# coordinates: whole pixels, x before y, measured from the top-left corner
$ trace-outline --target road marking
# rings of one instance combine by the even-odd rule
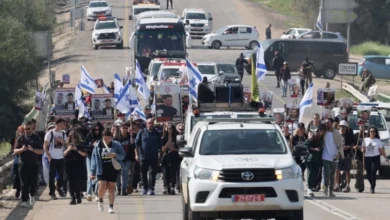
[[[145,214],[144,201],[140,198],[141,197],[137,195],[136,197],[135,195],[136,201],[136,209],[137,211],[136,220],[145,220]],[[142,189],[141,187],[140,192]]]
[[[128,39],[129,41],[128,37],[129,19],[129,5],[128,1],[130,0],[125,0],[125,24],[123,30],[123,35],[124,47],[128,47],[129,46],[128,43]]]
[[[320,208],[321,208],[326,211],[343,219],[348,220],[362,220],[355,216],[354,216],[351,214],[343,211],[330,204],[320,200],[318,200],[314,198],[305,198],[306,200],[307,201]]]

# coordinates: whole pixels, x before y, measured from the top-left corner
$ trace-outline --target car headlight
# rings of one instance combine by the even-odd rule
[[[238,77],[233,80],[235,81],[240,81],[240,78]]]
[[[383,139],[385,140],[380,140],[382,141],[382,145],[385,146],[389,146],[390,144],[390,139]]]
[[[210,25],[208,24],[203,25],[206,27],[207,27]]]
[[[275,174],[277,178],[277,180],[288,179],[294,179],[299,178],[302,176],[302,172],[301,168],[297,165],[294,165],[294,166],[277,170],[275,170]]]
[[[194,173],[194,177],[195,179],[206,180],[212,180],[216,181],[218,180],[219,172],[220,171],[218,171],[207,169],[196,167],[195,168]]]

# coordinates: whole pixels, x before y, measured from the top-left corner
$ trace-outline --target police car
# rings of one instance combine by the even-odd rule
[[[85,7],[87,7],[87,19],[88,21],[97,19],[97,17],[102,16],[112,16],[112,6],[109,6],[107,2],[108,1],[100,0],[102,1],[96,0],[98,1],[90,1],[89,5]]]
[[[114,45],[118,48],[123,48],[123,37],[121,32],[122,26],[120,26],[116,18],[112,17],[98,17],[97,22],[96,20],[94,27],[90,29],[93,30],[92,35],[92,45],[95,50],[98,50],[100,46],[109,46]]]
[[[213,28],[213,19],[211,15],[211,13],[207,13],[202,9],[189,9],[187,8],[183,10],[183,11],[181,19],[187,22],[188,20],[189,25],[186,26],[186,31],[189,32],[192,37],[196,36],[201,37],[207,34],[211,33],[211,32]]]

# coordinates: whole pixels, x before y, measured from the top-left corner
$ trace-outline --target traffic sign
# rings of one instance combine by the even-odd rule
[[[359,5],[354,1],[356,0],[324,0],[324,3],[323,8],[326,10],[330,9],[345,10],[350,10],[355,8]]]
[[[339,72],[338,70],[339,75],[346,75],[353,76],[357,76],[358,70],[358,63],[340,63],[339,66]]]
[[[350,10],[345,10],[331,9],[327,9],[329,10],[324,10],[324,17],[325,23],[336,23],[340,24],[345,23],[350,23],[356,20],[358,16],[357,15],[354,11]]]

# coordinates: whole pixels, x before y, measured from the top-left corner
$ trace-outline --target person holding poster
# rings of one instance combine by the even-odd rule
[[[103,79],[96,79],[95,81],[97,88],[102,88],[104,85]]]
[[[75,88],[57,88],[55,92],[55,105],[53,111],[54,114],[59,116],[63,118],[70,118],[74,117],[75,106],[74,99]],[[66,93],[66,96],[67,100],[64,104],[64,97]]]
[[[271,92],[267,91],[269,92],[263,92],[261,96],[262,98],[262,100],[264,104],[264,108],[267,109],[271,109],[272,107],[272,100],[273,94],[271,90]]]
[[[180,98],[180,86],[176,84],[162,84],[164,85],[160,85],[156,86],[156,100],[157,104],[156,111],[157,122],[177,121],[181,121],[182,119],[182,115],[181,106],[182,102]]]
[[[289,80],[290,92],[292,98],[297,98],[299,96],[300,92],[300,88],[299,84],[298,84],[293,80]]]
[[[106,125],[106,127],[111,129],[111,126],[107,125],[109,124],[113,124],[114,120],[115,109],[112,107],[112,103],[113,95],[111,94],[93,94],[91,100],[92,98],[93,108],[92,114],[94,118],[94,119]],[[104,108],[102,104],[102,103],[104,103]]]
[[[350,114],[352,112],[353,108],[352,105],[353,107],[353,100],[349,98],[341,98],[339,99],[340,107],[340,112],[342,116],[346,116]]]

